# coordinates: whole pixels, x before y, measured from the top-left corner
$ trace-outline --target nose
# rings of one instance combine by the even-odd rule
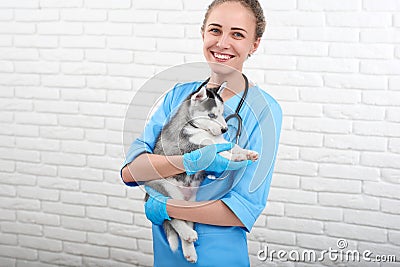
[[[217,47],[222,48],[228,48],[230,47],[229,40],[229,36],[225,34],[222,34],[219,38],[217,45]]]
[[[222,128],[221,131],[222,134],[226,133],[228,130],[228,128]]]

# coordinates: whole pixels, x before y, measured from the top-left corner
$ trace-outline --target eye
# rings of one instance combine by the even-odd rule
[[[244,38],[244,35],[242,33],[236,32],[232,34],[234,35],[233,36],[236,38]]]
[[[209,118],[214,119],[217,117],[216,114],[212,113],[210,113],[208,114]]]
[[[208,31],[215,34],[216,34],[220,33],[220,30],[216,28],[213,28]]]

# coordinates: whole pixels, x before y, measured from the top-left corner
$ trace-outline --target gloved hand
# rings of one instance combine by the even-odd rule
[[[217,174],[221,174],[227,170],[237,170],[246,166],[252,163],[252,160],[236,161],[231,161],[225,158],[217,153],[231,149],[236,145],[232,143],[223,143],[221,144],[215,144],[206,146],[183,155],[183,163],[185,170],[188,175],[192,175],[199,171],[204,170],[208,173]]]
[[[146,216],[153,224],[158,225],[162,225],[162,223],[166,220],[171,220],[171,219],[168,214],[166,208],[167,200],[170,199],[152,188],[148,186],[145,186],[145,189],[149,196],[148,200],[145,203],[145,212]]]

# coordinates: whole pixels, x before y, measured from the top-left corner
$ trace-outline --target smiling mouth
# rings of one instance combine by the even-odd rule
[[[233,55],[225,54],[214,52],[212,51],[211,53],[216,60],[220,62],[224,62],[229,60],[230,59],[234,57]]]

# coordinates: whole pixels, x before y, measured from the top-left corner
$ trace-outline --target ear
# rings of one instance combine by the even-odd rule
[[[219,87],[217,91],[217,94],[220,95],[221,95],[221,94],[226,87],[227,86],[227,82],[225,80]]]
[[[192,103],[199,102],[203,101],[203,100],[207,99],[207,95],[206,88],[204,85],[198,92],[194,93],[191,97],[191,101]]]

